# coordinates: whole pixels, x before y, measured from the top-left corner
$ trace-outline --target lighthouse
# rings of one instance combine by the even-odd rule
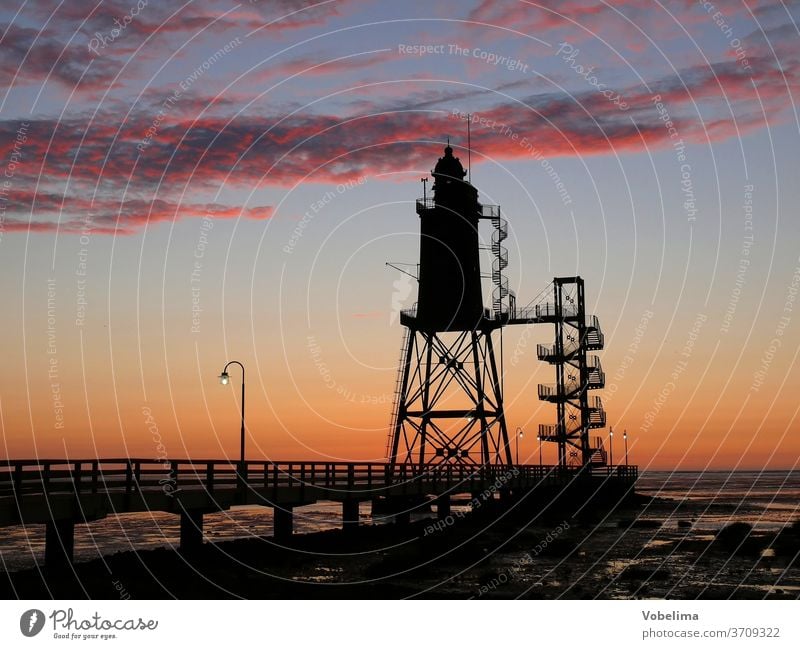
[[[465,172],[459,159],[453,156],[453,149],[448,144],[432,173],[434,180],[432,199],[416,206],[420,221],[419,288],[418,298],[417,325],[430,331],[465,331],[479,327],[484,314],[480,272],[478,224],[482,214],[482,207],[478,201],[478,192],[472,185],[464,180]]]
[[[465,179],[466,171],[448,143],[433,170],[433,196],[416,200],[416,211],[420,221],[419,276],[418,300],[415,308],[400,313],[405,332],[396,390],[396,399],[386,453],[392,464],[413,464],[422,467],[445,466],[452,463],[479,465],[512,463],[503,406],[499,365],[496,358],[494,337],[508,320],[507,283],[502,275],[503,263],[496,263],[506,250],[501,243],[506,231],[498,206],[481,205],[477,190]],[[479,225],[484,219],[494,228],[491,248],[495,256],[490,275],[496,285],[492,310],[486,307],[482,296]]]
[[[551,286],[539,293],[540,299],[519,309],[504,272],[509,262],[504,242],[509,230],[498,205],[483,205],[449,143],[433,169],[433,196],[416,200],[416,211],[420,221],[419,287],[416,308],[401,312],[401,323],[405,328],[386,454],[391,466],[410,465],[429,471],[454,464],[475,465],[512,464],[502,391],[502,356],[495,353],[505,325],[553,324],[554,345],[537,345],[537,358],[554,367],[556,383],[538,385],[538,399],[556,405],[556,422],[539,424],[538,443],[555,443],[559,468],[609,465],[602,437],[591,435],[593,429],[606,427],[606,414],[600,398],[589,393],[604,387],[606,378],[598,357],[590,352],[603,349],[604,337],[597,317],[586,311],[584,281],[580,276],[554,277]],[[485,306],[481,278],[491,278],[492,291],[490,307]],[[485,222],[491,230],[490,244],[482,247],[479,228]],[[491,266],[482,272],[480,251],[489,248]]]

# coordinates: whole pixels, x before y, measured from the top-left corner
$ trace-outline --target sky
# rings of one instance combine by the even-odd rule
[[[601,395],[613,430],[628,432],[630,461],[645,469],[783,469],[796,467],[800,456],[800,304],[799,134],[800,2],[751,0],[647,2],[620,0],[423,2],[266,0],[262,2],[103,0],[96,3],[6,2],[0,12],[0,288],[4,310],[0,410],[4,458],[237,457],[240,373],[231,367],[232,384],[221,386],[216,378],[229,359],[246,367],[247,454],[250,459],[384,461],[402,334],[398,313],[415,302],[416,281],[390,265],[417,263],[420,225],[413,205],[448,138],[486,204],[499,204],[509,223],[509,281],[520,305],[536,300],[555,276],[583,276],[589,311],[599,317],[607,345],[600,354],[608,385]],[[554,382],[553,368],[536,360],[535,345],[553,340],[550,327],[508,327],[502,332],[506,415],[511,432],[521,427],[520,459],[538,463],[537,424],[554,421],[554,406],[537,400],[536,384]],[[623,458],[621,434],[614,437],[615,459]],[[555,460],[555,449],[544,445],[544,462]]]

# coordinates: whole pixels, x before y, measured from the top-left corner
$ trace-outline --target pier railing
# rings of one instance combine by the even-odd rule
[[[594,477],[607,476],[635,480],[639,470],[636,466],[564,467],[541,465],[466,465],[452,464],[422,467],[409,464],[392,465],[385,463],[351,463],[247,461],[244,465],[228,460],[159,460],[134,458],[79,460],[0,460],[0,497],[40,493],[67,493],[84,494],[105,492],[128,493],[161,490],[170,492],[199,489],[209,492],[240,487],[256,489],[277,489],[314,487],[341,493],[341,497],[373,492],[405,485],[411,490],[424,486],[433,490],[462,488],[467,492],[491,483],[499,488],[505,486],[529,486],[543,481],[554,482],[570,479],[582,471]]]

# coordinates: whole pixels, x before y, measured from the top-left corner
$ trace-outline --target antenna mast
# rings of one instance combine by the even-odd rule
[[[471,123],[471,113],[467,115],[467,120],[468,142],[468,181],[471,185]]]

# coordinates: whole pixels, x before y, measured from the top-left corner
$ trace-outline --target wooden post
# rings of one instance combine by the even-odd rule
[[[214,465],[212,462],[208,462],[206,466],[206,488],[209,493],[213,493],[214,489]]]
[[[283,542],[290,539],[293,531],[293,510],[291,506],[274,506],[273,509],[274,540]]]
[[[180,523],[180,550],[183,552],[189,552],[194,551],[202,547],[203,539],[202,528],[203,530],[203,512],[196,510],[185,510],[181,512]]]
[[[440,519],[444,519],[451,514],[451,503],[449,494],[443,494],[438,496],[436,500],[437,506],[437,517]]]
[[[70,519],[52,520],[46,523],[45,546],[45,566],[48,571],[57,571],[69,569],[72,564],[74,548],[74,520]]]
[[[300,496],[301,500],[305,500],[306,484],[306,468],[304,462],[301,466],[300,483],[301,481],[301,492]]]
[[[359,522],[359,517],[360,513],[358,500],[348,498],[342,501],[342,512],[343,530],[350,531],[357,529]]]
[[[129,460],[126,463],[126,471],[125,488],[125,492],[128,496],[131,492],[132,488],[132,466]]]
[[[172,483],[173,493],[178,490],[179,477],[179,466],[177,461],[170,461],[170,479]]]
[[[82,472],[82,467],[80,462],[76,462],[74,465],[73,480],[74,489],[76,494],[80,494],[81,490]]]

